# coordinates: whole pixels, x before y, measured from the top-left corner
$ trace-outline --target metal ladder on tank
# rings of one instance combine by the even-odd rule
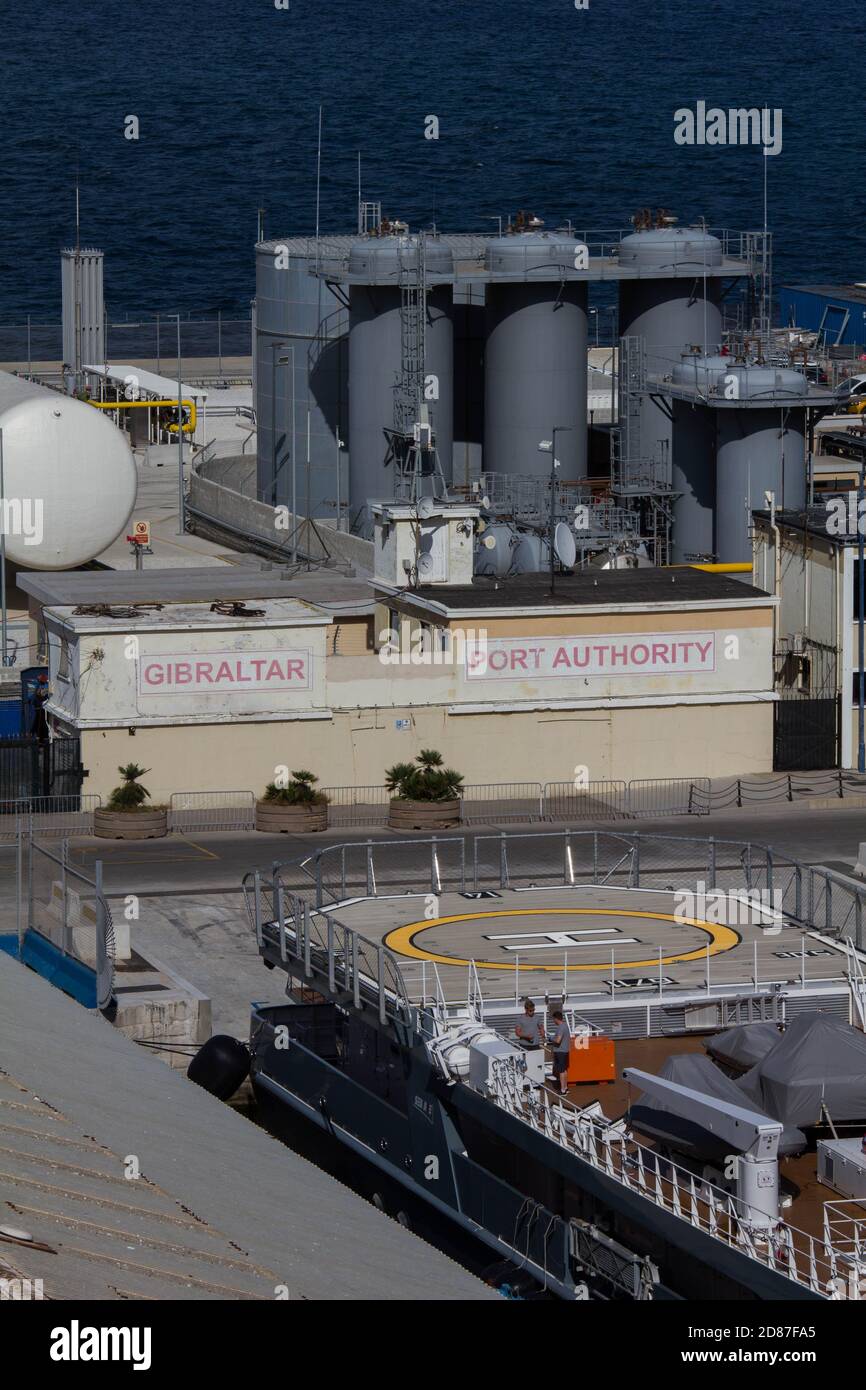
[[[669,562],[671,532],[673,519],[669,461],[645,456],[642,448],[641,427],[642,402],[647,393],[646,346],[643,337],[631,335],[620,339],[619,372],[618,428],[612,433],[611,460],[612,492],[619,499],[639,499],[654,564],[663,565]]]
[[[394,499],[415,504],[423,494],[425,477],[430,479],[429,494],[443,500],[447,498],[447,488],[436,448],[435,437],[425,397],[426,365],[426,316],[427,306],[426,251],[425,234],[418,234],[415,257],[401,256],[399,276],[400,296],[401,367],[400,379],[395,388],[394,429],[389,434],[389,452],[386,461],[395,464]]]
[[[627,336],[620,339],[619,362],[619,382],[618,427],[613,433],[612,479],[614,492],[621,496],[637,496],[648,492],[649,472],[641,453],[641,411],[642,399],[646,392],[646,355],[644,339],[636,336]]]

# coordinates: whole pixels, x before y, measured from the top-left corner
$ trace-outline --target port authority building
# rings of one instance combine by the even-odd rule
[[[147,784],[156,803],[179,791],[247,790],[260,794],[279,766],[311,769],[326,786],[382,786],[386,768],[432,746],[471,783],[571,782],[580,766],[591,781],[769,771],[773,756],[773,597],[736,579],[691,568],[604,570],[557,576],[552,595],[548,575],[413,586],[393,582],[393,574],[364,579],[320,572],[290,576],[278,568],[46,573],[18,576],[29,598],[32,640],[48,660],[52,697],[47,711],[57,732],[80,735],[86,790],[105,796],[116,783],[118,766],[132,760],[149,769]]]

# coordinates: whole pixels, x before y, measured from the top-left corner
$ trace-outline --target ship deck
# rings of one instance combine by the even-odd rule
[[[636,1068],[657,1075],[668,1058],[676,1054],[702,1052],[708,1035],[671,1038],[627,1039],[616,1043],[616,1082],[604,1084],[585,1083],[570,1086],[568,1094],[573,1104],[581,1108],[597,1100],[608,1119],[617,1120],[627,1115],[630,1104],[637,1101],[640,1090],[621,1078],[624,1068]],[[821,1183],[817,1177],[815,1149],[811,1147],[805,1153],[780,1159],[779,1166],[783,1194],[792,1198],[792,1204],[784,1215],[790,1224],[817,1238],[823,1238],[823,1204],[828,1201],[840,1201],[840,1194]],[[634,1128],[646,1147],[656,1147],[655,1141]],[[843,1126],[839,1132],[841,1138],[853,1131],[851,1126]],[[825,1137],[832,1137],[828,1128]]]

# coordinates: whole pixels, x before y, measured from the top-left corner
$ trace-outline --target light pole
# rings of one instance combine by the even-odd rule
[[[538,447],[540,452],[549,452],[551,456],[550,497],[550,530],[549,543],[550,565],[550,595],[555,596],[555,554],[554,547],[556,470],[559,465],[555,453],[556,433],[569,432],[571,427],[553,426],[551,440],[544,440],[540,442]]]
[[[185,535],[185,506],[183,464],[183,452],[182,365],[181,342],[181,315],[179,311],[176,315],[177,325],[177,394],[178,414],[177,419],[178,441],[178,535]]]

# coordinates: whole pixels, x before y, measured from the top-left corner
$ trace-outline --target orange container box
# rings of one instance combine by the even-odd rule
[[[615,1045],[611,1039],[598,1036],[572,1036],[567,1077],[568,1083],[593,1082],[614,1082],[616,1078]]]

